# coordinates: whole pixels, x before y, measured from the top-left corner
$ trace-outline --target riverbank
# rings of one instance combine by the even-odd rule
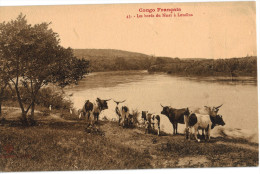
[[[105,121],[101,121],[98,125],[98,131],[90,133],[85,132],[85,124],[83,120],[67,120],[60,117],[59,113],[42,116],[41,112],[36,112],[37,126],[31,127],[21,127],[18,120],[18,108],[8,108],[4,107],[3,111],[8,113],[6,116],[6,124],[0,126],[1,148],[1,156],[0,161],[1,171],[40,171],[63,170],[130,169],[155,168],[178,168],[183,167],[187,168],[196,167],[224,167],[247,166],[258,166],[259,161],[258,156],[258,144],[233,139],[223,138],[212,138],[210,142],[204,142],[198,143],[193,140],[189,141],[185,140],[183,135],[172,136],[167,134],[160,136],[145,134],[143,128],[124,129],[118,126],[117,122]]]

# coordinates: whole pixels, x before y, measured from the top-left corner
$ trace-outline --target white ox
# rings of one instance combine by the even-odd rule
[[[219,105],[221,106],[213,107],[205,106],[201,108],[197,107],[195,108],[189,107],[189,110],[190,114],[194,113],[210,115],[214,117],[215,116],[216,116],[219,110],[219,108],[224,104]]]
[[[214,128],[215,126],[220,125],[224,126],[225,124],[223,120],[222,116],[218,115],[214,116],[215,117],[209,115],[197,114],[194,113],[189,116],[188,121],[189,130],[190,134],[189,133],[188,139],[190,139],[190,135],[192,134],[192,128],[193,128],[195,139],[199,142],[200,142],[200,138],[199,140],[197,136],[198,130],[198,129],[202,129],[206,130],[206,134],[205,141],[208,137],[208,140],[210,140],[210,130]]]
[[[214,107],[205,106],[201,108],[197,107],[195,108],[189,107],[189,109],[190,115],[194,113],[197,114],[209,115],[214,117],[217,116],[219,109],[223,104],[220,104],[222,105],[216,107],[212,106]],[[204,136],[204,129],[202,129],[202,136]]]

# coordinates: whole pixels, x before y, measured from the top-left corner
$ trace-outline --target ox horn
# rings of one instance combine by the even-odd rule
[[[164,107],[161,103],[160,105],[163,107]]]
[[[126,101],[127,100],[120,101],[112,100],[116,103],[122,103]]]
[[[110,101],[112,98],[108,99],[104,101]]]
[[[117,101],[113,100],[117,105],[120,103],[122,103],[126,101],[126,100],[121,101]]]
[[[221,106],[214,107],[217,109],[218,109],[224,104],[219,105]]]

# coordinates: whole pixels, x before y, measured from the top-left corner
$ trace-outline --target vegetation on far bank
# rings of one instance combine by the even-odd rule
[[[179,58],[163,57],[156,57],[143,54],[139,53],[117,50],[109,49],[74,49],[73,51],[75,56],[81,58],[88,60],[90,63],[90,71],[98,72],[101,71],[107,71],[130,70],[147,70],[150,72],[164,72],[169,74],[173,74],[187,76],[228,76],[232,77],[243,76],[248,76],[257,77],[257,56],[250,56],[238,58],[222,59],[213,59],[191,58],[183,59]]]
[[[151,66],[149,69],[149,72],[165,72],[169,74],[173,74],[187,76],[227,76],[231,77],[248,76],[256,77],[257,75],[257,57],[244,57],[242,58],[220,59],[198,59],[200,60],[192,59],[184,59],[186,60],[178,59],[174,59],[174,61],[169,62],[165,62],[162,58],[157,64]]]

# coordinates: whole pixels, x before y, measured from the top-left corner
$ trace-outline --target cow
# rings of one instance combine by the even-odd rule
[[[190,114],[195,113],[200,114],[209,115],[213,117],[214,117],[218,114],[219,108],[224,104],[219,105],[221,106],[213,107],[205,106],[202,108],[189,108]],[[202,129],[202,137],[206,136],[205,135],[204,133],[204,129]]]
[[[158,115],[154,115],[150,113],[147,112],[149,111],[142,111],[142,115],[141,117],[143,120],[145,124],[145,133],[150,133],[152,128],[154,131],[155,129],[156,126],[157,128],[157,134],[159,137],[160,133],[160,116]]]
[[[177,130],[178,126],[178,123],[183,124],[187,125],[186,126],[186,130],[185,128],[186,132],[188,128],[187,121],[187,119],[190,114],[189,110],[188,108],[176,109],[169,106],[164,106],[160,105],[163,107],[163,111],[162,109],[161,114],[162,114],[168,117],[169,121],[172,123],[173,127],[173,135],[178,134]]]
[[[189,109],[190,113],[195,113],[207,115],[210,115],[214,117],[215,116],[218,114],[219,108],[224,104],[219,105],[221,106],[213,107],[205,106],[202,108],[192,108],[190,107]]]
[[[100,114],[102,110],[108,109],[107,101],[111,100],[102,100],[98,98],[97,97],[96,102],[91,102],[88,100],[86,100],[84,105],[82,109],[78,111],[79,113],[79,118],[83,115],[88,121],[89,125],[93,125],[94,122],[98,123],[99,117]]]
[[[123,127],[128,126],[130,122],[129,117],[130,113],[129,112],[129,108],[126,106],[122,106],[120,112],[121,110],[121,117],[120,122]]]
[[[199,129],[205,129],[206,131],[206,135],[205,140],[209,139],[208,140],[209,142],[210,138],[210,130],[214,128],[215,126],[220,125],[224,126],[225,124],[221,115],[212,116],[207,114],[207,115],[200,114],[194,113],[193,113],[189,115],[188,120],[188,126],[190,131],[188,139],[190,139],[190,136],[192,132],[192,128],[194,128],[194,133],[195,139],[199,142],[200,142],[200,138],[199,140],[197,136],[198,130]]]
[[[113,100],[116,104],[116,106],[115,110],[116,114],[118,117],[118,125],[120,125],[122,118],[122,113],[124,113],[124,116],[127,111],[125,110],[130,110],[125,106],[124,106],[119,109],[119,106],[117,106],[121,103],[125,102],[126,100],[121,101],[117,101]],[[124,107],[124,112],[123,110]]]

